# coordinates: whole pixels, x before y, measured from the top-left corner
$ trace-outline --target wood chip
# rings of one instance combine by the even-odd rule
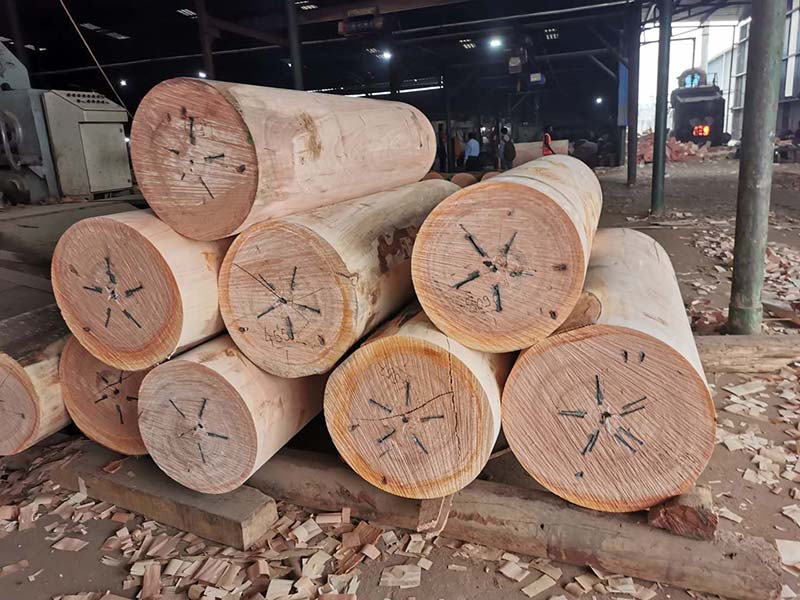
[[[300,542],[306,542],[311,539],[322,533],[322,530],[314,519],[308,519],[307,521],[291,530],[291,534]]]
[[[522,568],[515,562],[509,561],[505,561],[498,570],[501,574],[514,581],[519,582],[526,578],[531,573],[527,570]]]
[[[736,523],[741,523],[743,520],[743,518],[724,507],[721,507],[717,510],[720,517],[727,519]]]
[[[81,550],[87,546],[89,542],[87,541],[69,537],[64,537],[51,546],[53,549],[65,551],[76,552]]]
[[[542,575],[542,576],[527,586],[522,588],[521,591],[530,598],[532,598],[552,587],[557,584],[555,580],[547,575]]]
[[[289,596],[293,584],[293,580],[276,579],[272,579],[269,584],[265,597],[265,600],[274,600],[283,596]]]
[[[146,567],[143,578],[141,596],[141,600],[153,600],[161,594],[161,564],[153,562]]]
[[[129,457],[124,458],[113,461],[102,467],[102,470],[107,473],[112,474],[116,473],[128,459]]]
[[[372,560],[376,560],[381,557],[381,553],[379,549],[372,544],[366,544],[361,548],[360,552]]]
[[[312,579],[319,579],[323,575],[327,562],[331,560],[332,556],[323,551],[318,551],[308,559],[302,569],[302,576]]]
[[[421,581],[421,568],[417,565],[399,565],[384,569],[381,574],[379,585],[383,587],[398,587],[402,589],[408,589],[418,587]]]
[[[782,564],[792,567],[800,567],[800,541],[776,539],[776,545],[780,555]]]
[[[28,560],[23,559],[8,565],[3,566],[0,570],[0,578],[17,572],[26,569],[29,565]]]

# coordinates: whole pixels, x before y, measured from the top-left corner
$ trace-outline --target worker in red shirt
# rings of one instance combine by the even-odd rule
[[[556,154],[554,150],[553,150],[551,146],[552,138],[551,134],[549,132],[545,132],[543,138],[543,147],[542,145],[543,156],[547,156]]]

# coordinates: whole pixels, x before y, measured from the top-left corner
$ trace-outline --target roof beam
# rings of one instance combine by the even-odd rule
[[[211,28],[258,40],[265,43],[277,45],[283,47],[288,47],[288,40],[283,37],[265,32],[251,27],[209,16],[208,23]]]

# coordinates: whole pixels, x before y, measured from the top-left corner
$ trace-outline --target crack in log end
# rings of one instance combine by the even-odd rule
[[[129,313],[127,309],[125,309],[122,311],[125,316],[135,324],[138,329],[142,329],[142,327],[139,322],[135,319],[131,313]]]
[[[123,425],[124,425],[124,421],[122,412],[121,408],[119,404],[116,405],[116,409],[119,416],[120,424]]]
[[[396,433],[396,429],[394,427],[392,430],[377,440],[377,444],[381,444],[384,442]]]
[[[211,162],[215,160],[220,159],[225,157],[225,153],[219,153],[219,154],[207,156],[203,159],[207,162]]]
[[[198,415],[198,419],[201,420],[203,416],[208,400],[206,398],[202,398],[202,404],[199,411]]]
[[[236,168],[236,171],[239,173],[244,173],[246,170],[246,165],[242,164]]]
[[[295,339],[293,325],[291,318],[288,316],[286,316],[287,335],[290,341]]]
[[[487,253],[483,249],[477,242],[472,234],[461,224],[459,226],[465,233],[465,237],[470,243],[474,249],[481,257],[485,258],[489,258]]]
[[[392,413],[393,412],[391,408],[384,405],[370,398],[369,400],[368,398],[368,403],[372,404],[377,406],[383,410],[388,413]]]
[[[471,272],[466,278],[452,286],[456,289],[460,289],[464,285],[480,277],[480,272],[476,271]]]
[[[647,407],[645,406],[641,406],[636,408],[624,411],[618,415],[621,417],[624,417],[637,412],[645,409]]]
[[[205,456],[201,445],[199,441],[198,440],[197,445],[200,455],[201,459],[204,465],[206,462]]]
[[[428,421],[435,420],[443,419],[446,417],[443,415],[436,415],[432,416],[421,417],[419,422],[423,423],[430,422]]]
[[[592,452],[599,438],[600,430],[596,429],[591,433],[589,434],[587,443],[580,454],[585,455]]]
[[[556,320],[558,317],[557,311],[553,310],[549,310],[549,315],[552,320]]]
[[[492,287],[493,295],[495,303],[495,311],[500,313],[503,309],[501,300],[499,284],[494,284]]]
[[[275,309],[278,305],[277,304],[268,308],[264,311],[256,316],[256,319],[259,319],[263,317],[268,314]],[[239,329],[242,330],[242,328]]]
[[[410,381],[406,381],[405,384],[405,403],[406,407],[410,407],[411,405],[411,386]]]
[[[425,447],[422,442],[416,435],[412,434],[411,438],[418,447],[427,455],[429,454],[428,450]]]
[[[214,195],[211,191],[209,187],[204,180],[202,176],[198,175],[198,178],[212,200],[216,198],[215,197]]]
[[[622,355],[623,353],[623,357],[624,363],[628,363],[629,355],[627,350],[623,350]]]
[[[174,401],[173,399],[167,399],[170,403],[180,415],[181,417],[185,419],[187,417],[186,416],[177,405]]]
[[[106,328],[108,328],[112,311],[110,307],[109,306],[106,310],[106,314],[104,326]]]
[[[189,141],[191,145],[196,145],[196,136],[194,128],[195,117],[188,117],[189,125],[188,129],[188,133]]]
[[[138,292],[144,289],[143,285],[141,283],[140,285],[134,288],[129,289],[125,291],[125,296],[129,298],[136,294]]]
[[[596,387],[595,394],[597,405],[600,406],[603,404],[604,396],[601,389],[599,374],[596,374],[595,379]]]
[[[115,274],[113,272],[110,257],[105,257],[106,270],[106,274],[109,280],[112,285],[116,285],[117,282]]]
[[[568,270],[568,266],[564,263],[560,263],[560,264],[553,265],[553,270],[556,271],[566,271]]]
[[[390,233],[379,236],[377,249],[380,273],[386,273],[390,271],[402,262],[410,260],[414,243],[419,229],[415,224],[407,227],[395,230]]]
[[[207,436],[219,439],[228,440],[229,440],[229,436],[212,432],[206,432]]]
[[[622,433],[633,441],[637,443],[638,445],[643,446],[645,442],[639,438],[635,435],[628,429],[624,427],[618,427],[618,431]]]
[[[505,245],[502,250],[502,255],[507,256],[514,242],[517,235],[517,231],[514,231],[511,237],[507,243]]]
[[[93,292],[98,293],[102,293],[103,291],[101,287],[97,286],[83,286],[83,289]]]
[[[634,454],[637,452],[636,448],[635,448],[628,443],[624,438],[617,433],[615,432],[613,435],[614,439],[616,440],[623,445]]]
[[[626,411],[636,405],[647,399],[647,396],[643,396],[643,397],[637,400],[623,405],[622,407],[622,411]]]
[[[296,281],[297,269],[298,271],[297,265],[293,267],[292,275],[290,283],[290,291],[294,291],[295,289]]]
[[[640,363],[644,362],[646,356],[644,351],[641,351],[639,354],[639,363]]]
[[[587,412],[583,410],[562,410],[557,413],[561,416],[565,416],[579,418],[585,418]]]

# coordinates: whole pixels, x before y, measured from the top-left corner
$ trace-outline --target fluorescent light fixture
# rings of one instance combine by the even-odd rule
[[[469,38],[464,38],[466,39],[460,39],[459,41],[463,47],[463,48],[468,49],[472,49],[476,48],[476,44],[473,40]]]
[[[84,22],[86,23],[81,23],[80,26],[88,30],[93,31],[98,31],[102,29],[102,28],[94,24],[89,22]]]
[[[125,40],[130,39],[130,36],[111,31],[106,34],[109,37],[119,40]]]
[[[34,51],[36,50],[36,47],[34,45],[30,44],[26,44],[23,46],[27,49]]]
[[[371,54],[376,55],[379,53],[378,49],[374,47],[369,47],[371,48],[367,48],[366,51]]]
[[[598,97],[595,98],[595,104],[599,105],[603,103],[603,98],[598,96]]]
[[[198,71],[197,75],[199,78],[206,79],[207,77],[207,73],[203,71]]]
[[[387,61],[391,59],[393,55],[392,54],[389,50],[384,50],[380,56],[380,58]]]
[[[295,0],[295,5],[299,7],[302,10],[314,10],[318,8],[317,4],[313,4],[310,0]]]
[[[545,34],[545,38],[548,40],[555,40],[559,38],[559,33],[557,28],[553,27],[549,28],[545,28],[544,32]]]
[[[183,9],[178,9],[176,12],[188,18],[192,18],[193,19],[197,18],[197,14],[192,10],[187,8],[181,8]]]
[[[127,85],[127,80],[123,79],[120,79],[119,84],[122,87],[126,87]]]
[[[500,38],[494,37],[496,38],[491,38],[489,42],[489,46],[492,48],[497,48],[502,47],[503,43],[502,39]]]
[[[11,39],[3,36],[0,36],[0,42],[5,42],[3,43],[10,42],[11,42]]]
[[[425,91],[438,90],[443,89],[443,86],[439,85],[434,86],[430,86],[414,88],[405,89],[401,89],[399,92],[400,94],[409,93],[421,92]]]

